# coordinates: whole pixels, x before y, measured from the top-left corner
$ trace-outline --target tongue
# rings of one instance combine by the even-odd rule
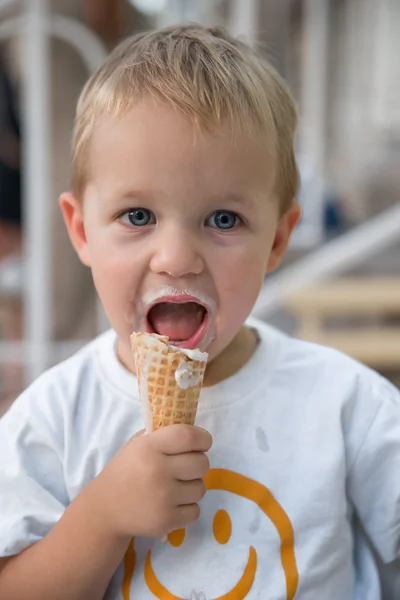
[[[202,323],[204,316],[204,308],[197,304],[191,302],[182,304],[166,303],[161,303],[153,307],[150,312],[149,317],[150,322],[156,333],[167,336],[173,341],[182,341],[187,340],[194,335]]]

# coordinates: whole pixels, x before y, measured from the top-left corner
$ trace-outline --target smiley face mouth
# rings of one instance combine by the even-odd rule
[[[249,547],[249,557],[246,566],[240,579],[234,587],[227,593],[212,600],[244,600],[250,591],[253,584],[257,568],[257,555],[254,547]],[[186,600],[173,594],[163,586],[156,576],[151,563],[151,551],[149,551],[146,557],[144,571],[145,580],[149,589],[156,598],[164,598],[170,600]]]

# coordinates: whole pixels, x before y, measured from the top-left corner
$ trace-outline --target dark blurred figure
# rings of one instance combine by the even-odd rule
[[[83,0],[84,12],[84,20],[89,27],[102,39],[109,49],[112,49],[120,39],[126,33],[124,23],[126,15],[126,4],[125,0]]]
[[[7,256],[20,253],[21,247],[21,182],[20,159],[20,134],[19,105],[17,90],[9,69],[5,55],[1,52],[0,57],[0,260]]]

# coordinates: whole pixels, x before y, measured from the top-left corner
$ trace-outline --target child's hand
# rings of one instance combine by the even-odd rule
[[[176,529],[183,528],[198,519],[200,511],[197,503],[204,497],[206,489],[202,478],[206,476],[209,470],[209,460],[205,454],[211,447],[212,439],[209,433],[202,429],[186,425],[174,425],[160,429],[153,433],[134,437],[126,443],[101,473],[91,484],[92,494],[95,498],[93,507],[112,534],[124,537],[160,537]]]

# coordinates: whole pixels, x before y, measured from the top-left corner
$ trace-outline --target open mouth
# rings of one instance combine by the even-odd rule
[[[199,345],[206,329],[208,318],[208,311],[204,306],[195,301],[160,301],[151,307],[147,315],[148,328],[150,333],[154,333],[168,337],[171,343],[189,348],[193,346]]]

